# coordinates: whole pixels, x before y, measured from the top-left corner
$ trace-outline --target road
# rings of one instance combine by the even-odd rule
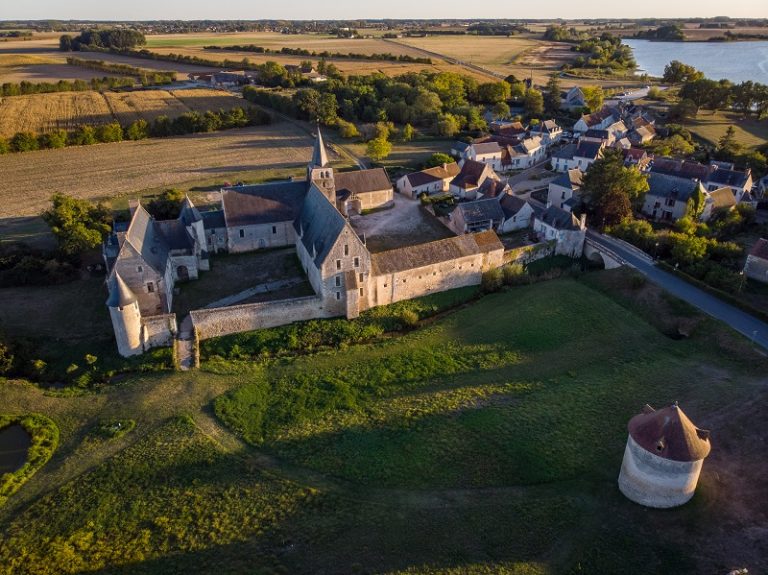
[[[588,237],[594,242],[617,254],[653,282],[677,297],[696,307],[711,316],[725,323],[764,349],[768,349],[768,324],[675,276],[656,267],[649,255],[625,243],[589,230]]]

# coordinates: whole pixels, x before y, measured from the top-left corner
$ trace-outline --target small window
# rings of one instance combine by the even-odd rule
[[[148,294],[149,293],[153,293],[154,291],[154,285],[152,282],[148,282],[147,285]]]
[[[355,257],[354,260],[354,267],[359,267],[360,263],[359,261],[359,257]]]
[[[341,285],[341,276],[337,275],[335,278],[335,283],[336,287],[340,287]]]
[[[362,287],[360,288],[359,289],[359,295],[362,296],[364,295],[364,291]]]
[[[349,255],[349,246],[350,245],[346,244],[344,246],[344,255],[347,256]]]
[[[359,281],[362,282],[364,281],[364,275],[365,274],[361,273],[359,275]]]
[[[336,292],[336,299],[339,300],[341,299],[341,294],[340,292]]]
[[[342,260],[338,259],[336,261],[336,269],[339,270],[341,269],[341,261]]]
[[[272,234],[276,234],[277,232],[277,228],[276,226],[272,226]]]
[[[436,276],[436,272],[433,272],[433,276]]]
[[[405,277],[403,280],[403,283],[406,283],[407,281],[407,280]]]
[[[384,288],[388,287],[388,285],[389,284],[385,283],[383,285]]]
[[[240,229],[239,232],[239,236],[240,238],[244,238],[245,236],[245,231],[244,229]]]
[[[143,268],[140,264],[138,267],[137,265],[137,271],[138,273],[142,273],[143,272]]]

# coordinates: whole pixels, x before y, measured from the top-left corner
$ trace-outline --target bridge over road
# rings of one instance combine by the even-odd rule
[[[768,349],[768,324],[704,291],[670,273],[664,271],[655,266],[652,258],[642,251],[616,239],[588,230],[586,245],[595,253],[600,253],[604,259],[607,253],[619,258],[626,264],[632,266],[654,283],[681,299],[696,307],[711,316],[725,323],[764,349]]]

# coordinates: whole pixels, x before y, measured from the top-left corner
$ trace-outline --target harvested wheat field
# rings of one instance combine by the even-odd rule
[[[100,199],[135,193],[149,189],[174,186],[186,182],[221,177],[222,182],[243,172],[282,170],[305,165],[311,155],[312,138],[307,133],[291,123],[282,122],[274,125],[179,137],[38,151],[0,156],[0,235],[3,235],[2,220],[10,217],[36,215],[46,208],[52,193],[59,191],[83,198]]]
[[[146,90],[131,92],[67,92],[18,96],[0,98],[0,137],[9,137],[20,131],[43,133],[56,129],[72,130],[81,124],[101,124],[116,120],[125,126],[140,117],[150,122],[162,114],[172,118],[193,110],[203,112],[209,110],[229,109],[244,105],[243,101],[224,91],[209,89],[189,89],[176,91],[158,90]]]
[[[169,92],[164,90],[147,90],[149,91],[125,92],[107,92],[103,94],[115,118],[123,125],[127,125],[136,120],[142,118],[150,122],[156,118],[163,115],[175,117],[191,110],[186,105]]]
[[[82,124],[98,124],[112,121],[112,113],[103,96],[97,92],[67,92],[6,97],[0,99],[0,137],[9,137],[17,132],[28,131],[38,133],[43,133],[57,128],[71,130]]]

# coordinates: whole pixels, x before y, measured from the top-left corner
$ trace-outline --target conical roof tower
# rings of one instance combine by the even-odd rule
[[[315,140],[311,164],[311,168],[324,167],[328,166],[328,160],[327,153],[321,132],[318,123],[317,130],[317,135]]]

